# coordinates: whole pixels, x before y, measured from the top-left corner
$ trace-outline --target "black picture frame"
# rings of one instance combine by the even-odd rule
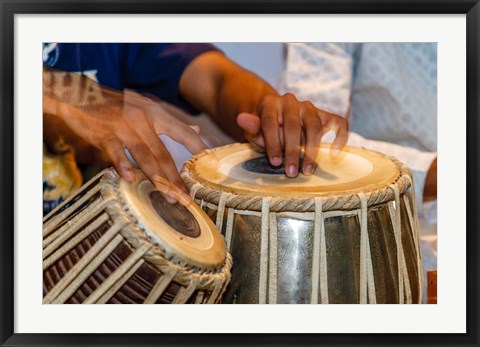
[[[1,68],[0,91],[1,119],[0,190],[1,194],[0,211],[1,230],[0,235],[1,282],[0,289],[0,342],[2,346],[52,346],[56,345],[75,346],[98,345],[139,346],[160,345],[164,346],[223,345],[235,346],[302,345],[346,346],[389,345],[479,346],[479,266],[478,251],[480,247],[478,235],[478,190],[479,118],[480,80],[479,31],[480,7],[479,0],[393,0],[287,0],[279,1],[257,0],[240,0],[228,1],[206,0],[199,1],[187,0],[162,0],[84,1],[46,0],[32,1],[0,0],[1,24]],[[309,13],[396,14],[455,13],[466,14],[467,20],[467,159],[467,304],[467,333],[463,334],[248,334],[28,334],[14,333],[14,218],[14,59],[14,15],[19,14],[77,14],[81,13],[119,14],[134,13],[194,13],[198,14],[287,13],[305,14]]]

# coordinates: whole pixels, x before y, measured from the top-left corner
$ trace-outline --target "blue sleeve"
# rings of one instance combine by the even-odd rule
[[[193,107],[185,100],[181,96],[179,92],[179,81],[182,74],[191,61],[201,54],[208,51],[217,50],[214,45],[199,43],[181,43],[159,44],[140,43],[136,44],[131,44],[127,47],[124,69],[124,86],[142,93],[150,93],[161,99],[177,106],[192,114],[196,114],[200,112]]]

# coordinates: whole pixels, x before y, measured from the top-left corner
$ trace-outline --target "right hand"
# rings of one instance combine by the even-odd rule
[[[282,157],[284,152],[285,174],[290,178],[296,177],[300,171],[305,175],[312,175],[317,166],[321,140],[322,136],[332,129],[336,133],[335,138],[330,147],[330,155],[337,158],[340,151],[346,144],[348,140],[348,121],[342,117],[317,108],[310,101],[299,101],[291,92],[281,96],[265,96],[261,101],[255,114],[244,112],[240,113],[237,118],[237,124],[243,129],[246,139],[256,147],[265,148],[270,162],[274,167],[282,164]],[[299,168],[302,146],[304,149],[303,166]]]
[[[128,149],[140,168],[158,190],[162,192],[170,202],[179,201],[186,205],[191,201],[188,192],[171,156],[158,136],[164,134],[186,147],[194,155],[207,147],[194,129],[176,119],[157,103],[133,91],[119,92],[100,85],[89,78],[80,75],[48,69],[46,75],[44,70],[44,112],[53,116],[57,124],[61,122],[68,130],[69,137],[77,137],[99,150],[114,166],[121,177],[130,182],[136,178],[133,166],[125,154],[124,148]],[[63,142],[69,140],[61,136]]]

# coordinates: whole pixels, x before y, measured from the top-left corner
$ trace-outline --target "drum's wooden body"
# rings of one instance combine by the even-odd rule
[[[218,303],[230,277],[231,257],[226,251],[223,239],[213,224],[196,205],[192,204],[186,208],[179,204],[170,205],[144,176],[138,171],[136,182],[129,184],[123,181],[113,169],[107,169],[83,186],[80,191],[44,218],[43,233],[43,283],[44,303]]]
[[[416,209],[410,191],[413,187],[410,172],[397,161],[378,153],[355,148],[345,148],[338,160],[331,159],[327,147],[322,146],[320,164],[313,176],[300,175],[293,179],[287,178],[282,171],[268,166],[262,154],[253,151],[249,145],[236,144],[202,152],[186,163],[182,171],[182,175],[192,195],[217,225],[225,237],[228,248],[233,256],[232,278],[224,298],[226,303],[421,303],[422,275]]]

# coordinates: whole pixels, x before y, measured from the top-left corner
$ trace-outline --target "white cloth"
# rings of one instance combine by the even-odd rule
[[[300,99],[308,99],[318,107],[349,118],[351,133],[347,144],[372,149],[396,157],[412,169],[420,215],[423,214],[423,191],[427,172],[436,156],[437,144],[437,104],[436,95],[437,79],[436,44],[424,43],[292,43],[287,46],[286,70],[281,82],[280,89],[284,92],[292,92]]]
[[[423,192],[427,172],[437,155],[437,79],[436,44],[421,43],[292,43],[287,46],[286,70],[281,80],[279,89],[284,92],[291,92],[301,99],[308,99],[318,107],[349,118],[350,128],[349,145],[368,148],[396,157],[412,169],[420,221],[421,250],[424,267],[425,282],[424,303],[426,303],[427,271],[437,268],[436,225],[437,206],[436,201],[423,204]],[[323,140],[333,140],[333,136],[326,135]]]

